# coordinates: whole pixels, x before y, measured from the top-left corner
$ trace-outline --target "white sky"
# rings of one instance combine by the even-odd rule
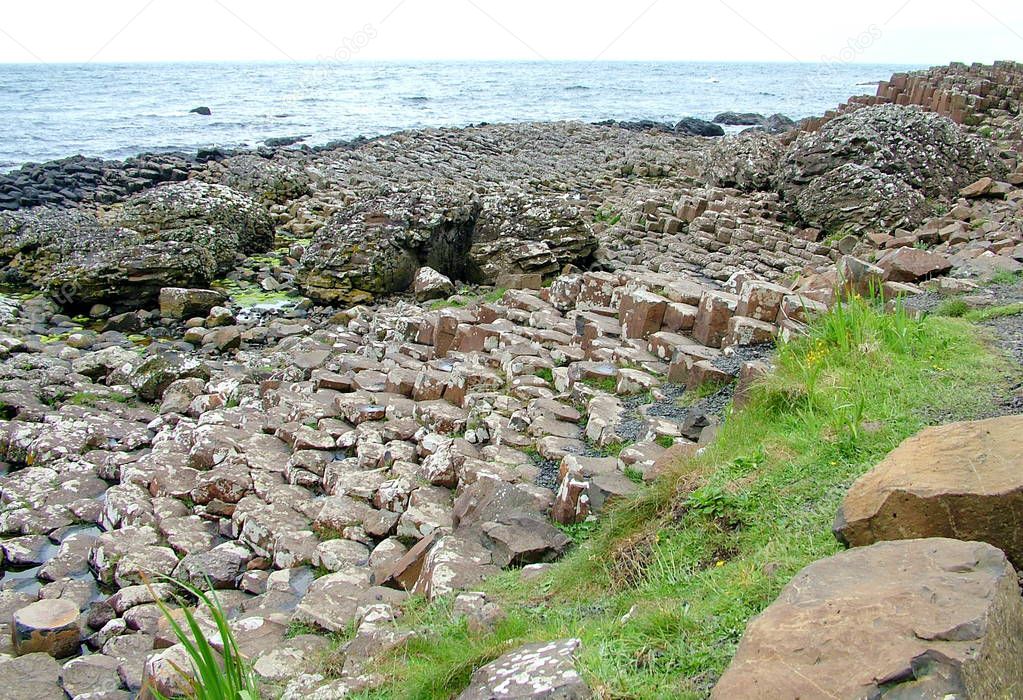
[[[328,56],[359,60],[500,59],[810,61],[838,61],[933,64],[1023,58],[1023,3],[1018,0],[862,0],[835,2],[740,0],[504,0],[201,0],[0,0],[0,62],[69,62],[275,60],[316,60]]]

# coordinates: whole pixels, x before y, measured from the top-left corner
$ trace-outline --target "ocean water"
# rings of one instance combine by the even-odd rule
[[[387,62],[327,61],[315,63],[62,64],[0,65],[0,172],[30,161],[43,161],[77,154],[120,159],[140,152],[257,145],[268,138],[304,136],[308,145],[423,127],[462,126],[472,123],[570,119],[587,121],[651,119],[670,122],[689,115],[707,119],[722,111],[780,112],[795,119],[819,114],[854,95],[874,92],[876,81],[919,66],[848,64],[769,63],[519,62]],[[197,106],[208,106],[213,114],[206,118],[189,112]]]

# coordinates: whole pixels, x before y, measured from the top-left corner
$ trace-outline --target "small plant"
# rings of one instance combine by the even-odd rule
[[[735,506],[735,499],[720,487],[704,486],[693,491],[687,499],[686,504],[689,509],[706,516],[713,518],[724,518]]]
[[[179,599],[187,630],[181,625],[163,600],[150,589],[159,608],[168,622],[177,640],[184,648],[191,661],[192,671],[174,667],[186,687],[185,696],[191,700],[258,700],[260,696],[255,674],[242,654],[219,601],[212,589],[207,593],[188,583],[162,575],[158,579],[181,589],[189,596],[194,598],[205,607],[214,623],[223,646],[222,652],[218,654],[200,627],[190,607]],[[149,688],[151,694],[159,700],[170,700],[154,688]]]
[[[536,370],[533,375],[543,380],[549,384],[553,385],[554,381],[553,373],[552,369],[548,368],[540,368]]]
[[[567,525],[555,523],[556,527],[559,529],[572,540],[573,544],[578,545],[587,540],[599,528],[599,522],[596,520],[585,520],[581,522]]]
[[[319,633],[319,629],[310,624],[302,621],[295,620],[291,620],[285,633],[285,638],[288,639],[303,635],[315,634]]]
[[[612,394],[616,392],[617,382],[614,377],[597,378],[593,377],[582,380],[584,384],[593,388]]]
[[[617,212],[612,208],[602,209],[597,210],[594,215],[594,221],[600,223],[604,223],[609,226],[613,226],[621,220],[621,213]]]
[[[655,440],[656,444],[666,449],[672,447],[674,444],[674,437],[667,435],[660,435]]]
[[[501,300],[507,292],[507,289],[499,287],[481,297],[485,303],[494,303]]]
[[[990,126],[985,125],[978,129],[978,134],[983,137],[988,138],[992,138],[993,131]]]
[[[962,317],[970,310],[968,305],[963,299],[952,299],[945,301],[937,307],[934,313],[939,316],[957,318]]]
[[[1018,271],[1000,270],[993,275],[988,282],[993,285],[1013,285],[1023,280],[1023,273]]]
[[[626,466],[623,472],[628,479],[637,484],[642,484],[644,480],[643,475],[641,471],[632,466]]]

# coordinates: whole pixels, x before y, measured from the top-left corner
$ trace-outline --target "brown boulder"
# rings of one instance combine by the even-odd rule
[[[887,697],[912,698],[1017,698],[1023,672],[1023,605],[1015,572],[1000,551],[984,543],[941,539],[922,539],[878,544],[846,551],[807,566],[783,589],[778,599],[748,625],[733,661],[711,693],[712,700],[802,698],[854,699]]]
[[[1023,472],[1021,468],[1020,435],[1023,430],[1023,416],[1017,415],[927,428],[905,441],[872,470],[858,479],[849,490],[836,517],[834,531],[839,539],[853,546],[867,545],[877,541],[929,537],[950,537],[987,542],[1003,550],[1016,567],[1023,565],[1023,530],[1017,523],[1023,515]]]
[[[902,247],[888,252],[879,259],[877,265],[885,272],[887,281],[904,282],[915,282],[948,272],[953,265],[944,255],[911,247]]]

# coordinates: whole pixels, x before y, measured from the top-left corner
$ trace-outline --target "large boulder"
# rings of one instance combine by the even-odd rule
[[[867,545],[877,541],[931,537],[951,537],[988,542],[1003,550],[1015,566],[1023,566],[1023,529],[1018,525],[1023,516],[1023,461],[1020,436],[1023,431],[1023,415],[1014,415],[972,422],[955,423],[926,429],[903,442],[873,469],[855,482],[844,499],[835,521],[834,530],[839,539],[853,546]]]
[[[820,177],[830,176],[814,190],[824,201],[815,204],[806,193],[799,200],[800,215],[814,219],[810,223],[826,220],[832,227],[839,226],[890,228],[889,222],[905,214],[905,204],[892,201],[892,194],[902,196],[910,188],[923,198],[946,201],[955,196],[959,189],[982,175],[1000,171],[1001,166],[990,142],[972,136],[948,118],[916,108],[889,104],[864,107],[832,119],[815,132],[803,132],[794,142],[780,164],[777,185],[780,192],[790,200]],[[844,184],[858,190],[858,197],[866,197],[870,200],[843,214],[842,207],[850,200],[837,194]],[[861,167],[838,169],[851,164]],[[888,206],[898,207],[890,212]]]
[[[452,279],[494,283],[500,275],[534,273],[552,276],[568,263],[586,265],[598,246],[582,205],[564,198],[515,192],[489,195],[481,199],[472,192],[439,187],[400,192],[363,202],[333,216],[317,234],[302,258],[299,281],[308,296],[327,302],[358,303],[372,299],[376,295],[404,291],[412,285],[419,267],[427,266]]]
[[[733,187],[745,191],[762,190],[770,187],[777,172],[778,164],[785,151],[779,140],[760,130],[748,130],[739,134],[714,141],[710,147],[700,152],[698,159],[699,172],[693,173],[711,187]]]
[[[856,548],[813,563],[798,573],[769,607],[749,624],[731,664],[710,695],[716,700],[795,698],[1010,698],[1023,676],[1023,604],[1016,574],[1002,552],[985,543],[942,539],[917,539]]]
[[[676,123],[673,129],[676,134],[691,136],[697,136],[710,137],[721,136],[725,133],[723,128],[717,124],[693,117],[684,117]]]
[[[364,201],[332,216],[316,235],[301,260],[300,283],[309,297],[328,302],[357,303],[371,299],[375,295],[404,291],[410,286],[419,267],[427,265],[450,277],[466,279],[468,253],[481,205],[472,193],[439,188],[398,193]]]
[[[274,225],[267,209],[247,195],[225,186],[192,180],[153,188],[127,200],[119,210],[113,210],[108,218],[116,225],[137,231],[143,235],[146,241],[155,243],[166,242],[202,247],[212,255],[216,274],[221,274],[233,268],[237,253],[248,255],[268,251],[273,247],[275,235]]]
[[[101,219],[83,210],[43,207],[0,215],[0,264],[5,265],[3,276],[7,282],[43,289],[60,304],[79,307],[98,302],[135,306],[154,300],[163,286],[204,286],[233,267],[237,253],[249,254],[267,250],[273,245],[274,227],[267,211],[247,196],[223,186],[191,181],[169,184],[150,189],[103,214]]]
[[[912,229],[921,224],[933,211],[922,194],[896,175],[884,173],[874,168],[848,162],[812,180],[795,196],[796,211],[807,224],[829,231],[837,232],[845,228],[852,233],[867,229],[893,230],[899,228]]]
[[[582,203],[561,196],[519,192],[508,192],[484,197],[482,210],[475,228],[470,256],[471,264],[470,276],[473,281],[493,284],[501,274],[537,274],[548,276],[557,274],[568,263],[586,267],[599,244],[587,220],[587,211]]]

